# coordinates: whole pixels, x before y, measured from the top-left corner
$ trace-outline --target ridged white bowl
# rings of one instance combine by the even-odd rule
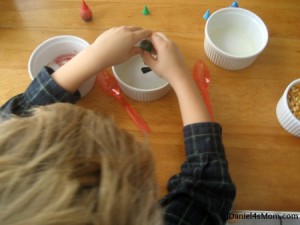
[[[276,110],[277,117],[281,125],[286,131],[295,136],[300,137],[300,120],[296,118],[296,117],[291,111],[288,105],[288,93],[291,87],[296,84],[300,84],[300,79],[297,79],[290,83],[284,92],[277,105]]]
[[[69,35],[63,35],[61,36],[57,36],[49,39],[43,42],[38,46],[35,49],[31,55],[28,64],[28,71],[31,78],[33,80],[44,66],[48,66],[55,70],[60,66],[54,64],[53,62],[57,57],[68,54],[74,54],[74,55],[78,53],[90,44],[86,41],[78,37]],[[89,93],[93,86],[95,82],[95,76],[93,76],[82,85],[79,89],[79,91],[82,97]]]
[[[168,93],[170,89],[169,82],[161,78],[152,71],[144,74],[140,69],[147,66],[143,62],[142,58],[138,54],[124,63],[112,67],[113,72],[122,90],[126,95],[135,100],[140,101],[153,101],[158,99],[162,97]]]
[[[204,47],[206,54],[211,61],[218,66],[230,70],[237,70],[245,68],[251,65],[255,61],[257,57],[264,49],[268,41],[268,31],[263,21],[254,13],[248,10],[240,8],[230,8],[221,9],[213,13],[206,22],[205,31]]]

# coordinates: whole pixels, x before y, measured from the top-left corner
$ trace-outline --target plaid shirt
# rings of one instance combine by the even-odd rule
[[[168,193],[160,202],[164,210],[165,225],[189,225],[212,224],[212,225],[225,224],[228,213],[231,209],[236,190],[234,185],[231,180],[228,171],[228,167],[222,143],[222,130],[220,125],[216,123],[195,123],[184,127],[184,134],[186,157],[186,161],[182,166],[180,173],[170,178],[168,185]],[[19,116],[29,116],[31,107],[51,104],[57,102],[63,102],[76,103],[80,98],[80,93],[70,94],[56,84],[50,75],[54,70],[45,67],[24,93],[16,96],[10,100],[0,108],[0,117],[3,119],[9,119],[13,113]]]
[[[30,115],[30,111],[33,107],[37,106],[41,106],[51,104],[58,102],[62,102],[75,103],[80,99],[80,94],[78,91],[74,94],[71,94],[65,91],[64,89],[57,85],[50,75],[54,72],[51,68],[45,66],[23,94],[20,94],[14,97],[4,104],[0,109],[0,118],[5,119],[10,118],[12,114],[19,116],[26,116]]]
[[[168,187],[169,193],[161,200],[161,204],[165,209],[165,220],[167,225],[216,225],[225,224],[228,214],[231,209],[233,201],[235,197],[236,190],[228,172],[228,167],[222,142],[222,130],[220,125],[216,123],[195,123],[184,127],[184,135],[186,158],[186,162],[182,165],[180,173],[174,176],[169,180]]]

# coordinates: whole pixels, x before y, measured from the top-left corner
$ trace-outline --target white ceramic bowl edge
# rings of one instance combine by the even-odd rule
[[[245,68],[253,64],[257,57],[264,49],[268,41],[268,31],[263,21],[254,13],[248,10],[240,8],[234,8],[230,7],[221,9],[213,13],[206,22],[205,29],[204,49],[207,56],[213,63],[225,69],[233,70],[237,70]]]
[[[162,97],[167,94],[170,89],[169,83],[165,80],[156,75],[152,70],[146,74],[142,73],[141,68],[147,66],[143,62],[142,58],[139,56],[135,56],[130,59],[124,63],[112,67],[113,74],[117,80],[122,91],[129,97],[135,100],[140,101],[153,101],[158,99]]]
[[[83,39],[76,36],[68,35],[62,35],[60,36],[56,36],[48,39],[37,46],[32,53],[29,59],[28,64],[28,72],[31,79],[33,80],[37,75],[43,67],[49,65],[57,57],[61,55],[70,54],[74,54],[74,55],[78,53],[89,45],[89,43]],[[79,91],[82,97],[86,95],[92,88],[95,82],[95,76],[93,76],[82,85],[79,89]]]
[[[224,54],[215,49],[209,42],[209,41],[205,36],[204,45],[205,52],[208,58],[216,65],[217,65],[222,68],[230,70],[239,70],[247,67],[254,63],[255,59],[256,61],[257,56],[254,56],[249,58],[245,58],[243,59],[231,57]]]
[[[284,129],[291,134],[295,136],[300,137],[300,120],[295,117],[289,108],[287,98],[288,92],[292,86],[296,84],[300,84],[300,79],[297,79],[290,83],[284,92],[284,93],[281,97],[276,107],[276,114],[279,122]]]
[[[141,91],[133,90],[127,86],[119,82],[120,87],[123,92],[129,97],[137,101],[143,101],[147,102],[148,101],[152,101],[157,100],[161,98],[169,92],[170,88],[170,86],[169,85],[161,89],[154,91]]]

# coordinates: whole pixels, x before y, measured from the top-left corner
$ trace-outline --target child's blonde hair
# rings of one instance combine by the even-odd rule
[[[111,120],[97,115],[92,111],[71,105],[58,103],[50,106],[41,107],[35,110],[33,116],[22,118],[13,118],[0,124],[0,225],[50,225],[88,225],[92,224],[111,225],[150,225],[161,224],[161,216],[160,209],[157,204],[157,185],[155,181],[155,175],[154,160],[150,151],[146,145],[137,143],[131,135],[118,129]]]

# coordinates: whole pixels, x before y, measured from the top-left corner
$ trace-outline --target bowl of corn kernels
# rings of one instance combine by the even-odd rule
[[[288,85],[288,86],[284,92],[277,105],[276,110],[277,117],[282,127],[291,134],[295,136],[300,137],[300,79],[296,79]]]
[[[300,84],[294,84],[296,85],[292,86],[288,92],[287,99],[288,97],[288,104],[291,111],[298,120],[300,120]]]

